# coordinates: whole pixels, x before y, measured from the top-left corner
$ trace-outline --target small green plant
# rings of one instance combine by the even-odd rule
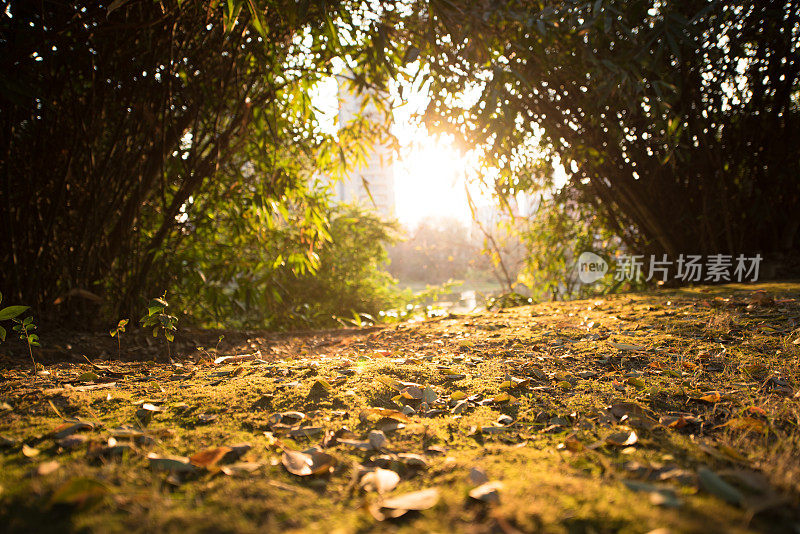
[[[24,319],[14,318],[11,320],[15,323],[13,330],[19,334],[19,339],[26,342],[28,346],[29,352],[33,367],[34,375],[36,372],[36,363],[33,356],[32,349],[33,346],[41,347],[38,335],[31,332],[37,329],[37,327],[33,322],[33,316],[29,316]]]
[[[17,317],[29,309],[29,306],[22,306],[18,305],[16,306],[10,306],[0,309],[0,321],[11,320]],[[0,341],[5,341],[7,333],[6,329],[0,326]],[[0,293],[0,304],[2,301],[2,293]]]
[[[20,315],[29,309],[29,306],[15,305],[17,306],[10,306],[0,309],[0,321],[8,320],[12,320],[15,324],[12,329],[19,334],[19,338],[27,343],[31,360],[33,365],[33,372],[36,373],[36,365],[32,351],[32,346],[40,346],[38,335],[30,333],[37,328],[33,321],[33,317],[30,316],[24,319],[17,319]],[[0,341],[5,341],[7,333],[6,329],[0,326]],[[0,302],[2,302],[2,293],[0,293]]]
[[[158,337],[158,332],[162,333],[166,343],[168,357],[171,359],[170,344],[174,339],[174,333],[177,329],[176,325],[178,320],[177,317],[167,314],[166,309],[169,305],[166,299],[166,290],[162,297],[152,299],[148,305],[147,310],[147,314],[140,319],[142,326],[146,328],[153,328],[153,337]]]
[[[129,321],[128,319],[121,319],[118,323],[116,327],[110,330],[109,333],[112,338],[116,337],[118,341],[118,358],[121,358],[121,333],[125,332],[125,328]]]

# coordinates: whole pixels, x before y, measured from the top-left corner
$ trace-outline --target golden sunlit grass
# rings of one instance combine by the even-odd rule
[[[264,359],[214,367],[198,356],[172,364],[102,362],[106,369],[71,363],[47,366],[52,374],[32,380],[25,369],[5,369],[0,398],[9,405],[0,421],[4,447],[0,453],[0,518],[10,531],[180,532],[201,530],[217,532],[644,532],[661,527],[676,532],[776,532],[797,523],[800,465],[796,456],[800,411],[793,396],[798,384],[797,284],[769,287],[790,298],[768,306],[751,306],[752,286],[734,298],[729,288],[627,295],[601,300],[543,304],[474,315],[456,316],[333,338],[307,336],[285,346],[273,342],[260,345]],[[368,451],[332,441],[326,451],[338,461],[330,474],[302,477],[289,474],[281,463],[282,447],[298,451],[319,445],[335,431],[341,439],[362,440],[381,423],[361,416],[366,408],[400,409],[402,404],[415,407],[404,427],[386,431],[388,442],[381,451]],[[358,487],[361,469],[381,459],[402,478],[390,495],[437,487],[441,496],[433,508],[380,523],[367,510],[381,498]],[[215,468],[173,473],[152,470],[147,454],[189,456],[201,450],[244,442],[252,447],[238,460],[258,464],[254,471],[229,476]],[[91,456],[117,426],[138,424],[143,401],[163,407],[143,429],[144,434],[123,456]],[[54,412],[102,424],[71,450],[51,434],[61,422]],[[70,504],[52,502],[59,489],[82,476],[102,485],[103,491],[93,498],[72,494]],[[476,486],[474,468],[491,481],[502,481],[498,502],[482,502],[468,496]],[[99,375],[97,382],[117,382],[114,387],[92,391],[58,389],[89,370]],[[309,437],[290,436],[293,428],[276,425],[275,413],[301,411]],[[742,503],[725,503],[725,492],[697,479],[704,468],[723,478]],[[429,387],[438,398],[425,408],[415,395],[397,381]],[[426,467],[412,469],[398,454],[417,454]],[[56,461],[60,467],[50,474],[36,474],[43,464]],[[617,432],[628,438],[632,430],[637,438],[629,445],[615,443]],[[644,347],[647,352],[615,348],[608,343]],[[477,394],[461,412],[454,405]],[[23,442],[40,452],[23,451]]]

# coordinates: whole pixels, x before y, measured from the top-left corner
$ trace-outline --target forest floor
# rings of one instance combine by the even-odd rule
[[[0,530],[8,532],[540,532],[800,532],[800,283],[732,285],[614,296],[593,300],[542,304],[370,329],[291,334],[230,333],[217,345],[218,333],[187,332],[173,344],[174,362],[148,361],[164,347],[146,343],[144,334],[123,333],[120,359],[115,339],[105,336],[42,335],[45,347],[36,354],[47,370],[32,376],[30,362],[0,350]]]

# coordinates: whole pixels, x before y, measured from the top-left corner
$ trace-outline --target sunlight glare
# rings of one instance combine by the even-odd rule
[[[398,218],[404,225],[413,226],[426,217],[453,217],[466,222],[470,220],[470,213],[464,188],[468,158],[457,150],[447,139],[431,136],[422,130],[419,137],[402,151],[395,165],[396,208]]]

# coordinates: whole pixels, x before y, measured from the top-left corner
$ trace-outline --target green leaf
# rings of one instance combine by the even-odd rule
[[[89,371],[80,375],[76,380],[79,382],[93,382],[98,380],[100,376],[93,372]]]
[[[6,331],[1,325],[0,327],[0,341],[5,341],[6,337]]]
[[[0,320],[6,320],[11,319],[16,317],[30,308],[29,306],[10,306],[0,310]]]
[[[252,0],[248,0],[248,5],[251,16],[251,23],[254,28],[259,34],[262,38],[267,39],[267,34],[262,23],[260,14],[258,12]]]

